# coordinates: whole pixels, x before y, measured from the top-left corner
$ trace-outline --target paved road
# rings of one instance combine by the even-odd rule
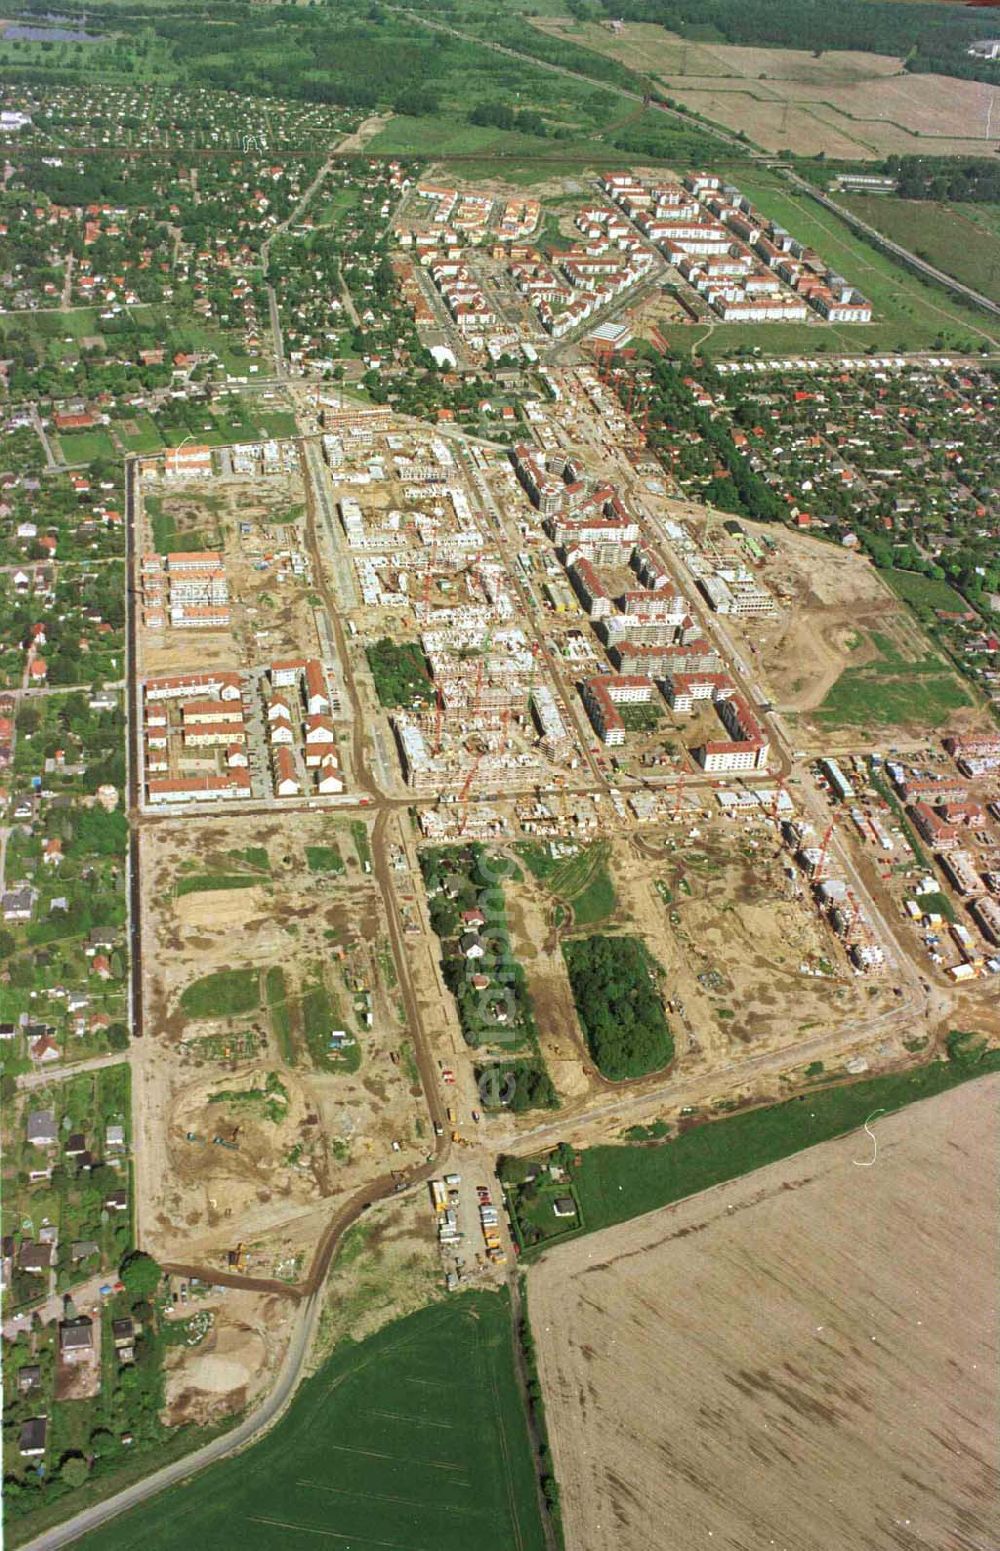
[[[261,248],[261,267],[265,277],[268,272],[271,243],[278,237],[284,234],[299,218],[325,179],[332,167],[332,161],[327,158],[294,207],[263,244]],[[283,382],[287,378],[282,330],[276,292],[273,285],[267,284],[270,325],[273,339],[276,380]]]
[[[59,1065],[46,1066],[38,1070],[19,1075],[16,1079],[18,1090],[32,1090],[84,1073],[90,1072],[121,1063],[127,1059],[127,1052],[113,1052],[89,1058],[78,1062]]]

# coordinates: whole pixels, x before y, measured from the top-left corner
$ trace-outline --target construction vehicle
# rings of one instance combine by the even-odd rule
[[[213,1144],[218,1145],[227,1149],[236,1151],[240,1149],[237,1142],[225,1138],[220,1135],[213,1136]]]
[[[246,1270],[246,1246],[244,1241],[239,1241],[234,1250],[228,1251],[228,1262],[231,1269],[241,1273]]]

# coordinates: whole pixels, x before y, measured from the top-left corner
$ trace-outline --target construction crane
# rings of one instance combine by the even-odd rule
[[[784,775],[779,775],[776,785],[772,805],[771,815],[773,822],[778,823],[781,804],[781,798],[785,790],[786,782]]]
[[[459,835],[464,834],[468,810],[468,801],[471,788],[478,772],[482,756],[481,754],[477,754],[474,759],[462,788],[459,798],[460,811]]]
[[[443,697],[440,686],[435,686],[436,706],[434,743],[434,752],[435,756],[440,753],[441,748],[444,707]]]
[[[682,771],[679,779],[676,798],[672,817],[676,820],[680,813],[686,781],[686,774]]]
[[[816,868],[816,873],[817,877],[822,877],[825,867],[827,852],[830,840],[833,832],[834,824],[832,819],[822,837]]]
[[[473,707],[473,715],[478,720],[480,714],[481,704],[481,696],[484,667],[484,663],[481,657],[477,664],[475,691]]]

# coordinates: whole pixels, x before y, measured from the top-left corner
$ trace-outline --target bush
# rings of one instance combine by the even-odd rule
[[[140,1250],[135,1250],[125,1257],[120,1266],[119,1274],[130,1299],[143,1300],[152,1298],[158,1289],[164,1273],[158,1262],[151,1256]]]

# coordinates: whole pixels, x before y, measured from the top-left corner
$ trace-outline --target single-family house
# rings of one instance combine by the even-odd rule
[[[64,1362],[74,1365],[94,1360],[95,1354],[93,1323],[89,1316],[81,1316],[80,1318],[61,1324],[59,1334],[59,1344],[60,1354]]]
[[[57,1132],[54,1111],[50,1109],[29,1112],[26,1127],[26,1139],[29,1144],[40,1147],[53,1146],[57,1139]]]
[[[45,1416],[25,1420],[21,1425],[19,1441],[19,1452],[21,1456],[27,1458],[38,1457],[44,1455],[46,1446],[47,1420]]]
[[[47,1274],[52,1267],[54,1256],[54,1246],[50,1243],[41,1243],[26,1239],[21,1245],[17,1257],[18,1268],[28,1274],[42,1276]]]

